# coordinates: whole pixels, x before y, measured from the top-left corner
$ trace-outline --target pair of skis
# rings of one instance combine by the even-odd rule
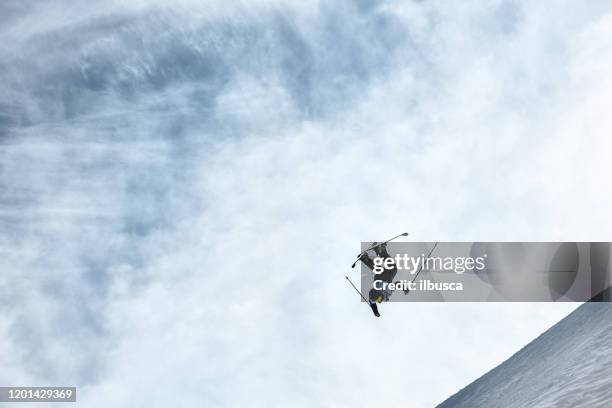
[[[365,255],[367,251],[371,250],[377,247],[387,243],[402,236],[408,236],[407,232],[400,234],[386,241],[379,243],[375,243],[368,248],[357,255],[357,259],[355,261],[351,266],[351,268],[354,268],[358,261]]]

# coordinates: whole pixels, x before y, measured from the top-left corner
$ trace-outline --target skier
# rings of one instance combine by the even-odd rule
[[[391,291],[372,288],[369,292],[369,303],[376,317],[380,316],[378,310],[377,303],[380,303],[384,301],[388,301],[391,295]],[[382,273],[374,275],[374,281],[380,281],[390,283],[392,283],[397,273],[397,269],[395,262],[391,262],[389,267],[384,269]],[[388,259],[389,258],[393,259],[389,254],[386,247],[387,247],[386,243],[378,244],[375,241],[372,246],[378,258]],[[365,250],[359,259],[371,270],[374,271],[374,261]],[[384,266],[390,264],[383,261]]]

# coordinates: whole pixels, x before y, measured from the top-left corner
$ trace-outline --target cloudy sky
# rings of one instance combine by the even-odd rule
[[[612,117],[612,6],[609,2],[433,1],[304,1],[270,0],[150,1],[2,0],[0,8],[0,385],[77,385],[81,407],[431,407],[495,366],[577,306],[554,304],[384,304],[382,319],[374,319],[344,279],[361,240],[381,240],[408,229],[414,241],[474,240],[610,240],[612,193],[609,187]]]

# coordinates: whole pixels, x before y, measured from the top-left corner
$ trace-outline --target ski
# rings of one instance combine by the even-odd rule
[[[357,255],[357,259],[355,261],[350,268],[354,268],[357,263],[366,252],[375,248],[379,246],[387,243],[393,240],[402,236],[406,236],[410,235],[406,232],[403,233],[398,235],[386,241],[380,243],[376,243],[372,245],[368,248]]]

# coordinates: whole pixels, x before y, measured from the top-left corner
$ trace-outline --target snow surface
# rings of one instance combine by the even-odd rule
[[[612,407],[612,305],[608,303],[586,303],[551,328],[507,360],[442,403],[437,408],[532,407],[544,408],[549,407]]]

